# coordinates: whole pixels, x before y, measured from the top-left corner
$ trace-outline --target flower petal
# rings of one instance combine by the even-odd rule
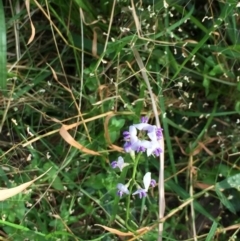
[[[149,188],[151,181],[151,172],[148,172],[144,175],[143,180],[145,190],[144,188],[144,190],[147,192]]]
[[[137,135],[137,130],[133,125],[129,127],[129,132],[131,137],[133,137]]]
[[[151,184],[150,182],[151,187],[155,187],[157,183],[156,184],[156,180],[152,179],[151,180]]]
[[[147,193],[145,189],[139,189],[132,194],[133,195],[139,194],[139,198],[141,199],[142,197],[146,197],[147,195]]]
[[[117,163],[119,167],[123,165],[124,164],[124,160],[120,155],[117,160]]]
[[[117,185],[117,189],[121,192],[127,194],[129,194],[129,190],[128,190],[127,186],[121,183],[118,183]]]
[[[142,116],[141,119],[141,123],[147,123],[149,119],[148,117],[144,116]]]
[[[153,126],[147,123],[140,123],[138,124],[134,124],[133,126],[139,130],[141,131],[142,130],[149,131],[149,129],[153,128],[151,127]]]
[[[151,140],[152,141],[157,141],[158,140],[157,135],[155,129],[155,127],[153,131],[148,132],[148,136]]]
[[[160,146],[160,142],[158,141],[152,141],[150,142],[150,146],[151,147],[147,148],[147,156],[149,156],[154,153],[155,154],[163,152],[162,151],[162,150]],[[155,153],[156,149],[158,151]]]

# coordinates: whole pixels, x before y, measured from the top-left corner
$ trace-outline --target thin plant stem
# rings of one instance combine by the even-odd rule
[[[138,163],[141,155],[141,153],[139,153],[135,159],[134,162],[133,172],[132,174],[131,183],[129,189],[130,194],[132,193],[132,190],[135,182],[135,178],[137,170]],[[130,195],[129,195],[127,200],[126,211],[126,225],[129,229],[128,224],[128,223],[130,215],[130,205],[131,195]]]

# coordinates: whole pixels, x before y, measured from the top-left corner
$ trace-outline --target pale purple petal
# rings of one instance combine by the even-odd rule
[[[128,196],[129,192],[129,191],[127,187],[125,187],[127,186],[121,183],[118,183],[117,185],[117,189],[118,189],[117,193],[121,198],[123,194],[127,194]]]
[[[151,141],[157,141],[158,140],[157,135],[154,127],[154,130],[149,132],[148,133],[148,137],[149,137]]]
[[[144,186],[144,190],[147,192],[149,188],[151,181],[151,172],[148,172],[144,175],[143,180]]]
[[[125,152],[129,153],[129,152],[133,151],[131,142],[125,142],[123,147]]]
[[[118,166],[122,166],[124,163],[124,159],[120,156],[119,156],[117,161],[118,165]]]
[[[139,189],[132,194],[133,195],[139,194],[139,198],[141,199],[142,197],[146,197],[147,195],[147,194],[146,190],[142,189]]]
[[[120,156],[119,156],[117,161],[113,161],[111,164],[112,168],[117,168],[117,166],[120,170],[121,172],[122,170],[125,166],[130,165],[128,163],[124,163],[124,159]]]
[[[144,140],[140,140],[136,141],[134,144],[133,142],[131,147],[134,151],[139,152],[144,152],[149,148],[151,147],[151,142],[149,141]]]
[[[130,137],[133,138],[137,135],[137,128],[136,130],[135,125],[134,127],[133,125],[129,127],[129,129]]]
[[[143,141],[139,141],[138,145],[139,143],[139,146],[141,146],[147,149],[151,147],[151,142],[146,140],[141,140]]]
[[[153,126],[147,123],[141,123],[139,124],[134,124],[133,126],[136,128],[141,131],[142,130],[148,131],[150,127],[151,129],[152,127]]]
[[[156,131],[156,133],[158,140],[162,139],[163,135],[162,131],[164,130],[161,128],[157,128]]]
[[[126,141],[130,140],[130,135],[129,131],[124,131],[123,134],[124,140]]]
[[[153,141],[149,142],[151,143],[149,148],[147,150],[147,156],[149,156],[153,154],[156,154],[154,155],[159,156],[162,151],[159,141]]]
[[[144,116],[142,117],[141,118],[141,123],[147,123],[149,119],[148,117]]]
[[[156,148],[153,153],[154,153],[154,155],[158,157],[158,155],[159,157],[162,152],[162,150],[159,146],[159,148]]]
[[[155,187],[156,185],[156,180],[152,179],[151,180],[150,185],[151,187]]]
[[[117,162],[118,161],[114,161],[111,163],[111,167],[114,169],[118,167]]]

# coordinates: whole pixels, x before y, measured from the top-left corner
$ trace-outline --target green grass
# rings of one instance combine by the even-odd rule
[[[28,240],[143,240],[150,241],[158,239],[158,222],[163,222],[163,240],[217,240],[222,241],[239,239],[239,167],[240,57],[239,10],[236,6],[238,1],[232,0],[227,3],[219,1],[170,0],[166,10],[161,0],[149,1],[84,1],[80,0],[62,1],[43,1],[31,0],[30,5],[31,19],[36,31],[31,43],[27,44],[32,33],[28,12],[25,5],[19,1],[0,1],[0,87],[1,91],[0,126],[0,172],[2,188],[10,188],[31,180],[53,167],[46,175],[32,185],[28,190],[0,203],[0,239],[17,241]],[[166,208],[164,217],[159,221],[159,194],[158,186],[149,190],[147,197],[140,200],[137,196],[125,195],[120,199],[117,195],[116,183],[129,183],[129,189],[134,191],[137,183],[141,187],[144,174],[150,170],[154,179],[159,180],[159,159],[153,156],[140,155],[138,161],[133,161],[128,153],[123,153],[123,143],[122,133],[131,125],[139,122],[141,116],[150,116],[150,123],[154,125],[156,120],[152,107],[153,100],[156,104],[164,135],[165,147],[164,170]],[[140,55],[155,98],[150,98],[149,92],[134,54],[133,47]],[[65,141],[59,132],[64,124],[73,139],[88,149],[76,148]],[[110,163],[121,155],[129,165],[121,172],[111,168]],[[135,2],[135,13],[141,25],[140,29],[131,9]],[[123,239],[119,236],[120,232],[133,233]]]

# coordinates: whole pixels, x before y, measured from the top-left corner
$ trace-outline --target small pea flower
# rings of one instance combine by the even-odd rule
[[[133,125],[129,127],[129,131],[127,131],[123,132],[124,140],[127,142],[124,144],[124,148],[125,152],[130,153],[135,151],[138,152],[145,152],[148,147],[150,144],[150,142],[146,140],[140,140],[137,136],[137,130],[135,126]],[[148,125],[147,123],[146,125]]]
[[[120,155],[117,160],[118,161],[114,161],[111,163],[111,167],[114,169],[118,167],[120,170],[121,171],[122,171],[124,167],[128,166],[129,164],[124,162],[124,160]]]
[[[121,197],[124,195],[122,194],[127,194],[128,195],[129,194],[129,190],[128,190],[127,186],[121,183],[118,183],[117,186],[118,192],[117,190],[117,195]]]
[[[151,187],[155,187],[157,185],[156,180],[152,179],[151,180],[150,185]]]
[[[159,141],[163,138],[162,129],[157,127],[156,125],[152,125],[147,123],[148,119],[147,117],[142,117],[141,119],[141,123],[130,126],[128,131],[123,132],[123,136],[125,141],[124,148],[125,152],[130,153],[137,151],[135,152],[145,152],[146,150],[147,156],[153,155],[158,156],[162,153],[162,150],[161,145]],[[147,134],[147,139],[139,139],[137,135],[137,130],[146,132]]]
[[[147,196],[147,192],[150,186],[151,184],[151,186],[155,186],[156,185],[156,181],[153,179],[151,179],[151,174],[152,173],[148,172],[144,175],[143,179],[144,189],[142,188],[139,189],[132,194],[133,195],[139,194],[139,197],[140,199]]]

